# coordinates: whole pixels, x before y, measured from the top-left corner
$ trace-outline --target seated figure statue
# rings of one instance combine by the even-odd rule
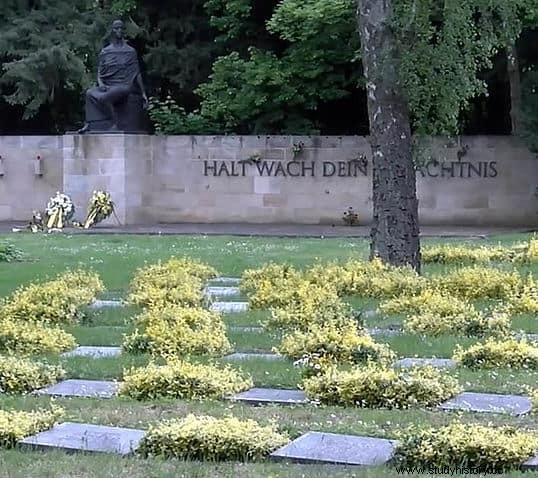
[[[86,124],[77,133],[96,132],[124,131],[131,132],[142,132],[146,130],[146,112],[148,105],[148,99],[141,76],[137,53],[124,39],[125,31],[124,23],[119,19],[113,22],[109,45],[102,49],[99,55],[98,67],[97,86],[90,88],[86,93]]]

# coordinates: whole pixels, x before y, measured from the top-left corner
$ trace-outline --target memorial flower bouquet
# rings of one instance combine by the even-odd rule
[[[88,214],[84,224],[84,228],[87,229],[96,224],[110,217],[114,212],[114,204],[110,197],[110,193],[103,191],[94,191],[89,203],[88,210]]]
[[[47,222],[46,224],[48,229],[54,229],[52,228],[62,229],[67,222],[72,218],[75,212],[75,208],[71,199],[68,195],[58,192],[49,201],[45,212],[47,217]]]

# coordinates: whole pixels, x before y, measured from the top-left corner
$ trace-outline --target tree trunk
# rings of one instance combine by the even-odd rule
[[[418,202],[416,194],[416,175],[412,155],[412,143],[408,103],[399,84],[397,46],[389,22],[392,11],[392,0],[358,0],[358,17],[363,57],[363,66],[367,84],[369,123],[370,121],[370,140],[373,156],[373,223],[371,231],[371,257],[377,256],[384,262],[394,265],[409,265],[420,271],[420,249],[418,215]]]
[[[511,130],[513,135],[519,134],[520,130],[521,104],[521,80],[520,76],[518,55],[515,42],[507,47],[507,70],[510,87],[511,107],[510,113],[511,121]]]

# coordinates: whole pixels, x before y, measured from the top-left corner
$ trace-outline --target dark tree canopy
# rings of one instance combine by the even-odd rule
[[[83,92],[94,79],[97,53],[103,45],[107,27],[113,18],[120,17],[126,21],[131,44],[139,51],[150,94],[154,96],[152,115],[158,126],[163,132],[188,133],[253,133],[257,132],[280,133],[368,134],[368,118],[354,0],[5,0],[0,3],[0,56],[3,60],[0,75],[0,130],[6,132],[61,132],[79,126],[82,120]],[[455,98],[450,101],[451,86],[471,64],[464,55],[447,70],[446,83],[438,82],[439,92],[447,102],[427,102],[422,94],[431,82],[423,82],[427,70],[416,69],[414,87],[410,88],[415,121],[440,126],[438,118],[451,121],[466,133],[508,134],[510,130],[510,86],[507,74],[506,56],[501,48],[491,59],[485,58],[477,67],[477,82],[468,85],[470,94],[462,111],[453,118]],[[413,29],[431,26],[430,36],[412,44],[420,66],[438,62],[438,69],[444,69],[443,59],[456,46],[472,37],[454,37],[452,46],[446,33],[461,31],[447,29],[442,15],[427,16],[428,7],[439,0],[415,2],[400,0],[396,5],[400,27],[413,37]],[[528,96],[521,104],[529,110],[534,98],[533,75],[527,71],[536,64],[536,15],[528,8],[523,22],[523,34],[517,42],[521,75],[521,94]],[[454,19],[465,19],[457,2],[446,2]],[[525,110],[521,112],[523,125],[533,125],[537,115]],[[434,57],[424,43],[437,39],[439,56]],[[508,15],[508,9],[493,14]]]

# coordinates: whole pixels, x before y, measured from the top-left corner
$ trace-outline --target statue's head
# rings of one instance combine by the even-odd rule
[[[112,25],[111,37],[119,40],[123,39],[125,35],[125,26],[123,21],[121,20],[115,20]]]

